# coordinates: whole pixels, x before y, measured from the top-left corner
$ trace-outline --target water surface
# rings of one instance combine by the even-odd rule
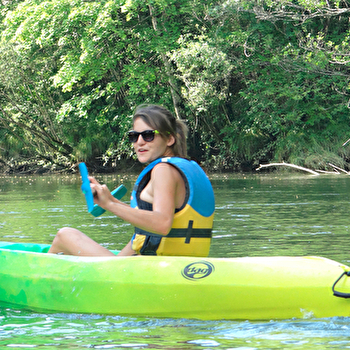
[[[349,265],[350,255],[347,250],[349,239],[349,177],[345,175],[329,175],[315,176],[300,174],[262,175],[211,175],[216,199],[216,211],[213,243],[210,256],[221,257],[291,255],[317,255],[327,257]],[[0,311],[0,348],[74,349],[83,348],[108,349],[287,349],[350,349],[350,318],[253,321],[205,321],[182,319],[164,319],[72,314],[43,314],[2,307]],[[20,176],[0,178],[0,241],[50,243],[59,227],[70,226],[78,228],[106,247],[112,249],[121,249],[131,237],[134,228],[108,213],[96,219],[87,213],[84,199],[80,191],[80,176]],[[129,190],[124,200],[128,201],[135,176],[123,177],[116,175],[96,176],[112,190],[123,182]]]

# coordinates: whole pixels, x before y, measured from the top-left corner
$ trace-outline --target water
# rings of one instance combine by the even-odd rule
[[[71,314],[43,314],[0,307],[0,348],[9,349],[13,348],[64,349],[92,348],[99,349],[224,349],[252,350],[257,349],[350,349],[350,318],[255,321],[205,321],[182,319],[163,319]],[[349,240],[349,178],[345,175],[324,175],[316,177],[309,175],[245,175],[241,174],[229,176],[220,175],[211,177],[216,197],[216,210],[214,236],[210,256],[217,257],[291,255],[317,255],[327,257],[349,265],[350,255],[347,248]],[[77,227],[109,249],[120,249],[128,242],[133,231],[132,227],[121,220],[107,214],[95,219],[87,213],[83,197],[79,191],[80,176],[39,176],[21,177],[0,177],[0,241],[51,243],[57,229],[63,226]],[[128,197],[135,177],[108,176],[97,176],[112,189],[123,183],[128,187]]]

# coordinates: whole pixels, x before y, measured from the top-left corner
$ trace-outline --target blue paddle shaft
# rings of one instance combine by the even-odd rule
[[[88,178],[88,171],[86,166],[85,163],[79,163],[79,168],[82,181],[81,189],[85,196],[86,201],[88,210],[88,212],[92,212],[94,208],[94,203],[93,196],[90,185],[90,182]]]

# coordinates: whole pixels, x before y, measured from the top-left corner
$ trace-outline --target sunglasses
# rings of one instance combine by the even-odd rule
[[[154,140],[155,134],[159,134],[159,131],[157,130],[146,130],[142,132],[130,131],[127,133],[129,142],[135,143],[138,139],[140,134],[145,142],[150,142]]]

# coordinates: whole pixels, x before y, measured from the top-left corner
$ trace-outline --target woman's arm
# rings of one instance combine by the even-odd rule
[[[136,253],[132,248],[132,241],[129,241],[127,245],[117,254],[118,257],[125,256],[131,256],[136,255]]]
[[[103,208],[113,213],[119,217],[135,226],[147,231],[159,234],[166,235],[170,230],[172,225],[175,209],[178,203],[184,200],[183,187],[184,189],[184,182],[179,172],[169,164],[161,163],[156,165],[152,171],[150,181],[147,186],[145,194],[149,200],[153,205],[153,210],[151,211],[132,208],[117,200],[111,195],[107,187],[93,182],[91,186],[96,192],[95,202]]]

